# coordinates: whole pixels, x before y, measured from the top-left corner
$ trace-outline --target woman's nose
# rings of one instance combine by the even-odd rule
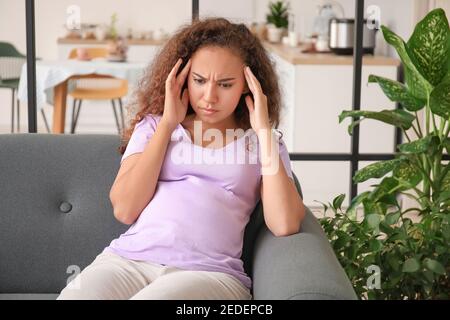
[[[217,102],[217,94],[215,86],[213,83],[209,83],[206,87],[204,97],[205,101],[209,102],[207,103],[212,103]]]

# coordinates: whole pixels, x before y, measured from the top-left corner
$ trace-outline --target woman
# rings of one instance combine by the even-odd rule
[[[120,168],[110,192],[115,218],[131,227],[112,243],[62,291],[58,299],[251,299],[251,279],[245,274],[241,258],[244,229],[258,201],[262,199],[265,223],[275,236],[285,236],[298,232],[304,213],[304,206],[293,181],[288,152],[282,140],[271,128],[279,126],[280,94],[273,66],[259,40],[243,24],[234,24],[222,18],[210,18],[196,21],[179,29],[163,48],[150,66],[137,91],[135,104],[140,108],[125,135],[119,151],[123,154]]]

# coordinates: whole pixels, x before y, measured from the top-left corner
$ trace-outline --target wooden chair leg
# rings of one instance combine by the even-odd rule
[[[17,99],[17,129],[19,133],[20,131],[20,101],[21,100]]]
[[[41,107],[41,113],[44,121],[45,127],[46,125],[46,129],[48,133],[51,133],[50,130],[44,110]]]
[[[73,134],[74,132],[74,127],[76,111],[76,105],[77,99],[75,99],[73,100],[72,109],[72,115],[71,120],[70,133]]]
[[[78,99],[78,107],[76,108],[76,112],[74,122],[72,131],[74,131],[71,133],[75,133],[75,131],[78,120],[81,108],[82,103],[82,99]]]
[[[114,98],[113,100],[112,98],[111,103],[112,101],[112,106],[114,113],[116,124],[118,132],[119,136],[121,132],[121,131],[119,122],[116,110]]]
[[[12,96],[11,113],[11,117],[12,115],[11,122],[11,133],[14,133],[14,107],[15,95],[15,91],[16,90],[12,89]]]

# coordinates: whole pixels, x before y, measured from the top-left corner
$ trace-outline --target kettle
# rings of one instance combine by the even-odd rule
[[[353,54],[354,38],[354,31],[355,21],[354,19],[332,18],[329,23],[329,49],[336,54],[343,55],[349,55]],[[372,22],[364,18],[363,37],[363,53],[374,54],[377,28],[373,28]]]
[[[328,51],[329,37],[329,22],[332,18],[336,18],[337,16],[336,12],[334,11],[334,7],[339,8],[342,18],[344,15],[344,11],[342,5],[335,1],[322,1],[322,5],[318,5],[318,16],[314,19],[313,28],[313,34],[317,37],[316,46],[316,50],[321,51]]]

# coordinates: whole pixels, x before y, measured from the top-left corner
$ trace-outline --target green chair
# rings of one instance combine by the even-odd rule
[[[11,125],[11,133],[14,133],[14,115],[15,99],[17,103],[17,132],[20,132],[20,102],[18,98],[16,100],[16,93],[18,89],[21,71],[23,65],[26,61],[26,56],[20,53],[12,44],[5,42],[0,42],[0,88],[11,89],[12,91]]]

